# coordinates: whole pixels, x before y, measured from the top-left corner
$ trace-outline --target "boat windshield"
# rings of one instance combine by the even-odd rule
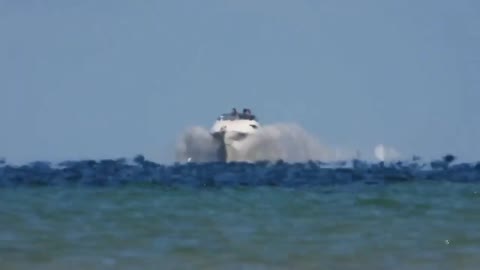
[[[218,120],[234,120],[241,119],[252,120],[256,120],[256,116],[252,114],[249,114],[239,113],[236,115],[229,113],[223,113],[225,114],[221,114],[217,119]]]

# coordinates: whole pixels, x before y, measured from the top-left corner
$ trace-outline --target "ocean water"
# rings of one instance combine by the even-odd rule
[[[155,185],[129,186],[53,186],[37,187],[23,186],[0,188],[0,269],[66,269],[71,270],[82,269],[480,269],[480,186],[476,183],[463,183],[444,181],[409,181],[384,185],[368,185],[361,183],[295,188],[264,186],[205,188],[187,187],[168,187]]]

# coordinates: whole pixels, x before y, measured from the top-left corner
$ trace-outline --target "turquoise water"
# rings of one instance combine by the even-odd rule
[[[480,269],[480,186],[476,184],[463,184],[426,182],[422,183],[410,182],[384,186],[372,186],[356,184],[333,187],[292,189],[267,187],[209,189],[142,187],[63,188],[59,187],[24,188],[6,188],[0,190],[0,269],[274,269]]]

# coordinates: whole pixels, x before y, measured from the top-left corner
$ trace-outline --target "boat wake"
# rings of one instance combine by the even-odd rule
[[[241,142],[242,157],[249,161],[273,161],[282,160],[288,162],[303,162],[311,160],[322,161],[331,161],[335,160],[335,152],[319,142],[320,141],[297,124],[287,123],[279,123],[277,124],[265,125],[255,133],[250,135]],[[197,126],[188,129],[181,135],[176,146],[175,158],[177,162],[184,162],[190,159],[196,162],[205,162],[218,161],[218,150],[220,146],[212,137],[207,129]]]
[[[188,129],[182,134],[177,143],[175,151],[175,161],[179,162],[183,162],[192,159],[196,162],[210,162],[217,161],[217,150],[220,145],[213,138],[207,129],[197,126],[195,126]]]

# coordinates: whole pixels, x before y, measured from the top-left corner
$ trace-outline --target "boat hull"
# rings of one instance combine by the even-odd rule
[[[245,139],[251,134],[233,131],[224,131],[212,134],[218,145],[217,157],[219,161],[227,162],[238,161],[248,161],[247,155],[247,146],[245,143]]]
[[[246,138],[259,131],[260,125],[257,120],[244,118],[224,118],[222,117],[216,120],[210,130],[210,132],[218,146],[217,156],[218,160],[226,162],[237,161],[248,161],[247,157],[248,147],[246,143]]]

